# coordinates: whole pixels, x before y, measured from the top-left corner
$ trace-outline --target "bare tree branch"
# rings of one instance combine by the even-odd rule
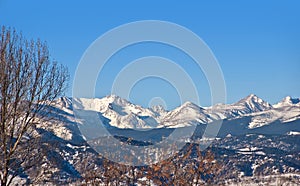
[[[47,45],[39,40],[37,41],[30,41],[26,40],[14,30],[8,29],[2,26],[0,45],[0,154],[0,177],[1,185],[9,185],[17,174],[19,170],[25,171],[33,166],[35,161],[40,159],[36,156],[40,142],[33,140],[38,139],[31,131],[35,128],[37,124],[50,119],[49,108],[55,99],[62,95],[66,87],[66,83],[68,80],[68,73],[66,68],[51,60]]]

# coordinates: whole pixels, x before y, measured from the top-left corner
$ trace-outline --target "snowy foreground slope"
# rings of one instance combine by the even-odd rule
[[[227,184],[243,182],[254,184],[269,184],[272,176],[280,177],[300,184],[300,100],[287,97],[278,103],[272,105],[252,94],[233,104],[220,104],[209,107],[203,108],[190,102],[185,103],[174,110],[168,111],[159,106],[152,108],[143,108],[117,96],[112,95],[99,99],[72,99],[64,97],[57,99],[52,107],[51,116],[55,119],[49,123],[42,123],[37,127],[37,131],[44,141],[54,147],[48,151],[42,169],[38,169],[44,180],[56,178],[55,184],[61,184],[70,183],[76,185],[80,182],[89,164],[100,165],[102,161],[97,158],[98,154],[86,142],[87,136],[81,135],[80,126],[85,124],[80,118],[76,118],[74,112],[81,110],[91,113],[96,113],[101,122],[117,139],[124,140],[135,137],[136,143],[146,143],[150,144],[161,139],[170,133],[176,128],[184,128],[192,126],[197,126],[192,139],[197,140],[201,139],[206,126],[214,123],[214,121],[222,119],[223,123],[217,137],[210,147],[216,158],[225,167],[222,180],[228,180]],[[89,162],[85,162],[88,156]]]

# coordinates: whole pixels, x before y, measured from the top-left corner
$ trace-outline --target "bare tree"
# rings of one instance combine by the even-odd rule
[[[49,109],[52,103],[57,97],[61,96],[65,89],[68,78],[68,73],[66,67],[59,65],[54,61],[50,57],[47,45],[40,41],[29,41],[23,38],[22,35],[13,30],[2,27],[0,39],[0,177],[1,185],[10,185],[16,176],[27,169],[32,168],[36,161],[39,159],[37,155],[41,153],[37,147],[41,145],[41,141],[38,134],[35,129],[38,124],[49,118]]]

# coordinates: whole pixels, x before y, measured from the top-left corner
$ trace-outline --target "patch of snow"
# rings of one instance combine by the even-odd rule
[[[233,136],[229,133],[229,134],[226,135],[226,138],[229,138]]]
[[[291,131],[286,134],[288,135],[300,135],[300,132],[295,131]]]

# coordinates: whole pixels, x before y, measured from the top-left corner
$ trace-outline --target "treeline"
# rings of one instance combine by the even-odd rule
[[[133,166],[116,163],[104,158],[103,158],[100,166],[90,163],[94,161],[88,158],[83,161],[81,170],[82,172],[82,179],[81,183],[85,185],[137,185],[135,184],[144,185],[205,185],[211,183],[218,174],[221,169],[221,165],[215,160],[213,153],[209,150],[201,151],[198,144],[187,144],[185,148],[175,155],[167,159],[152,165],[142,166]],[[127,159],[131,157],[123,157]]]

